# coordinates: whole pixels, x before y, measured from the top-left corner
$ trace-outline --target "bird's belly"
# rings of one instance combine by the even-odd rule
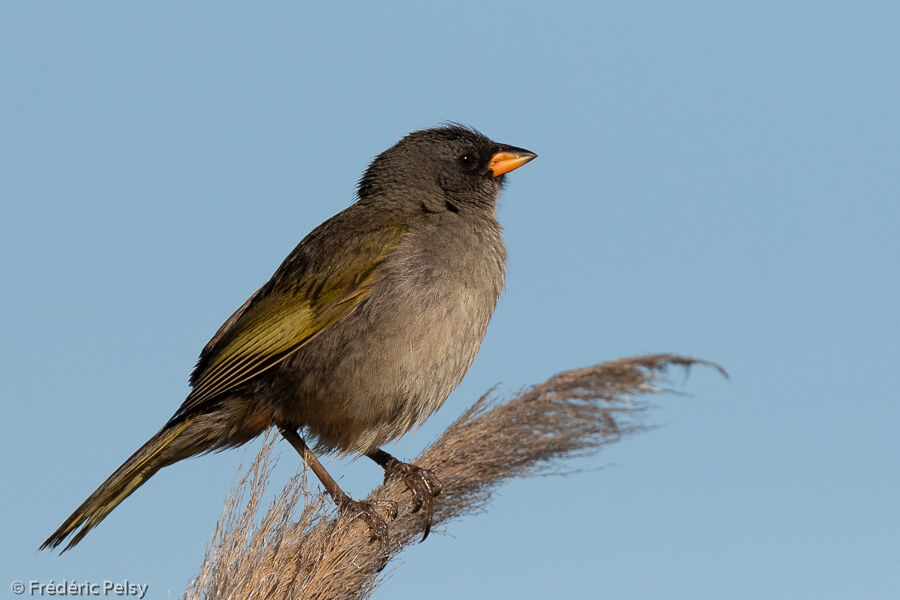
[[[468,371],[478,351],[500,291],[488,286],[480,288],[467,281],[433,280],[427,285],[408,279],[385,286],[389,293],[375,294],[344,320],[309,343],[278,371],[289,376],[277,378],[290,387],[275,396],[285,399],[279,411],[286,422],[303,426],[317,438],[318,448],[348,452],[367,452],[401,436],[438,409]]]

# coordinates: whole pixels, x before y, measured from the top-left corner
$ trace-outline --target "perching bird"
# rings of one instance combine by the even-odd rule
[[[282,263],[273,276],[222,325],[203,350],[190,379],[192,392],[160,431],[135,452],[40,546],[57,547],[72,535],[64,551],[75,545],[112,510],[159,469],[196,454],[239,446],[275,425],[311,467],[341,510],[357,510],[381,536],[387,528],[368,504],[351,500],[328,474],[299,435],[313,436],[316,450],[365,454],[385,468],[386,477],[401,476],[413,493],[416,507],[426,506],[426,536],[430,522],[432,497],[441,491],[433,473],[399,461],[380,449],[432,415],[461,381],[476,356],[505,281],[506,254],[495,212],[504,174],[537,157],[530,151],[494,142],[473,129],[452,125],[411,133],[373,160],[358,184],[358,201],[309,233]]]

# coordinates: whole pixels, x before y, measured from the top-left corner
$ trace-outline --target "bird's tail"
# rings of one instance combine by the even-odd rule
[[[41,545],[40,549],[55,548],[64,542],[70,535],[74,535],[62,552],[72,548],[92,529],[98,524],[119,504],[160,469],[184,457],[170,447],[190,424],[191,420],[186,420],[166,426],[139,449],[127,460],[76,509],[68,519]]]

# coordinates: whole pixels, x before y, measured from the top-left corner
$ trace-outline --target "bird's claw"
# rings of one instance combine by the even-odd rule
[[[434,509],[433,499],[441,493],[442,485],[440,481],[431,470],[421,468],[413,464],[405,463],[394,460],[385,469],[385,481],[394,478],[401,478],[413,496],[413,507],[412,512],[422,511],[424,526],[424,533],[421,541],[425,540],[429,535],[433,519]]]
[[[337,505],[342,515],[347,515],[360,518],[365,521],[369,528],[371,536],[371,540],[377,540],[384,544],[388,543],[388,536],[389,532],[387,523],[383,517],[374,509],[376,504],[382,504],[387,506],[388,518],[392,520],[397,517],[398,511],[396,503],[391,501],[379,501],[375,502],[361,501],[357,501],[345,496]]]

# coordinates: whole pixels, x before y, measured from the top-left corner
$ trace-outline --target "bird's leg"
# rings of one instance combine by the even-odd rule
[[[377,449],[366,455],[385,469],[385,481],[394,477],[401,478],[413,495],[413,512],[422,509],[424,522],[423,542],[430,533],[434,511],[433,498],[441,494],[442,484],[431,470],[425,469],[409,463],[403,463],[381,449]]]
[[[369,527],[373,538],[386,542],[388,538],[388,528],[386,522],[374,509],[371,503],[363,501],[355,501],[345,493],[322,465],[312,451],[294,429],[279,426],[279,430],[282,435],[297,451],[305,462],[313,471],[342,513],[352,511],[365,520]]]

